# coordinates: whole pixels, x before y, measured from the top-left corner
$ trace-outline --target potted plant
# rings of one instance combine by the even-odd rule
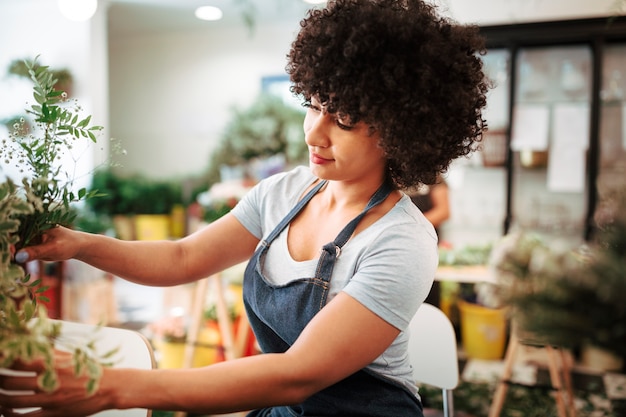
[[[45,368],[39,380],[41,388],[48,391],[57,388],[56,372],[53,365],[53,350],[60,347],[73,353],[72,360],[76,375],[85,373],[89,376],[88,391],[95,391],[105,358],[97,355],[90,341],[71,341],[59,339],[61,324],[49,319],[41,295],[45,290],[38,280],[32,280],[24,266],[15,262],[12,255],[15,250],[36,242],[44,231],[59,225],[71,226],[76,214],[71,205],[96,195],[83,189],[74,192],[72,179],[58,165],[59,156],[78,140],[96,140],[96,134],[102,127],[90,125],[90,115],[81,119],[75,102],[68,101],[65,93],[54,88],[56,80],[48,68],[32,61],[24,63],[34,84],[33,93],[35,103],[25,111],[33,120],[32,132],[26,135],[19,125],[12,130],[0,149],[0,158],[8,163],[15,162],[23,171],[26,177],[18,184],[9,178],[0,184],[0,247],[2,251],[0,267],[0,368],[9,367],[16,360],[28,362],[41,359]]]
[[[151,339],[157,353],[158,361],[158,368],[163,369],[183,368],[184,364],[186,346],[190,342],[187,340],[188,334],[188,318],[184,313],[183,308],[176,308],[172,310],[171,314],[149,324],[147,329],[151,334]],[[198,339],[195,346],[193,358],[191,362],[191,367],[200,367],[209,365],[217,361],[220,342],[220,334],[218,329],[207,326],[203,326],[198,333]]]
[[[467,356],[476,359],[499,359],[503,357],[506,341],[508,319],[506,310],[502,305],[497,293],[497,287],[490,281],[477,280],[477,283],[467,282],[442,282],[441,303],[442,310],[447,311],[460,334],[462,343]],[[468,245],[458,248],[441,248],[439,252],[439,259],[440,271],[445,270],[449,273],[483,277],[489,274],[487,266],[492,249],[492,243],[481,245]]]
[[[96,215],[112,218],[118,237],[126,240],[137,239],[165,239],[170,236],[171,214],[175,207],[183,205],[182,187],[178,182],[150,179],[138,174],[125,176],[115,173],[113,169],[109,167],[95,171],[89,191],[98,193],[101,197],[89,200],[88,205]]]
[[[220,169],[225,166],[229,167],[244,166],[259,158],[266,158],[278,155],[282,155],[286,164],[300,163],[306,161],[308,151],[305,143],[303,130],[304,112],[286,104],[280,98],[267,94],[261,94],[247,109],[233,109],[233,117],[227,125],[216,149],[212,154],[207,175],[210,183],[221,182]]]
[[[614,355],[618,362],[612,368],[622,368],[620,362],[626,355],[626,311],[622,297],[626,290],[626,188],[614,195],[614,208],[611,218],[592,242],[581,247],[572,247],[568,243],[549,241],[533,234],[518,232],[507,236],[494,252],[492,264],[496,271],[503,301],[513,309],[513,317],[520,330],[545,343],[574,350],[582,350],[600,348]]]
[[[116,236],[121,239],[128,240],[134,239],[134,225],[130,214],[135,192],[131,184],[127,184],[124,179],[115,173],[112,167],[104,167],[97,170],[93,173],[89,191],[99,193],[99,198],[89,199],[86,205],[89,210],[97,217],[107,219],[113,226]]]

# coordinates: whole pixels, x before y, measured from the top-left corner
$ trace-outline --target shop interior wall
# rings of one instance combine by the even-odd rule
[[[5,68],[12,59],[39,54],[47,65],[69,67],[75,75],[77,96],[87,111],[94,113],[94,120],[107,128],[93,158],[82,158],[95,166],[104,158],[98,152],[107,151],[107,139],[113,137],[121,142],[127,153],[121,160],[122,170],[142,173],[157,178],[173,178],[194,175],[206,168],[209,156],[230,116],[233,106],[241,108],[251,103],[261,89],[261,77],[284,74],[285,56],[298,25],[298,19],[278,25],[259,25],[253,33],[243,26],[229,28],[167,32],[107,34],[107,1],[101,1],[98,13],[90,22],[75,23],[63,20],[56,8],[56,3],[48,0],[0,0],[0,68]],[[453,243],[459,245],[471,242],[489,241],[501,234],[501,219],[504,215],[504,171],[473,169],[471,163],[456,164],[449,174],[453,215],[443,231]],[[621,2],[612,0],[510,0],[449,0],[440,2],[448,14],[459,21],[483,24],[494,24],[610,15]],[[13,79],[0,76],[0,118],[10,115],[28,99],[28,86]],[[483,193],[486,188],[494,192]]]

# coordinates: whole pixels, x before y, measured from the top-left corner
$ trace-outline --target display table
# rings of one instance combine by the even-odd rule
[[[449,281],[461,283],[472,283],[487,282],[496,283],[496,278],[494,273],[485,265],[472,265],[470,266],[439,266],[436,272],[435,280],[440,281]]]

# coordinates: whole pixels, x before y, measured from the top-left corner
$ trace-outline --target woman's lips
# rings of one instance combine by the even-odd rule
[[[332,161],[332,159],[328,159],[324,158],[318,154],[312,153],[310,157],[310,161],[315,164],[324,164]]]

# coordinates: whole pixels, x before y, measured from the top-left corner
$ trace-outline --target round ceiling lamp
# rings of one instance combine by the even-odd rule
[[[97,7],[97,0],[58,0],[58,6],[62,14],[68,19],[74,21],[85,21],[91,18],[95,14]]]
[[[204,6],[197,8],[195,12],[195,16],[199,19],[203,20],[212,21],[220,20],[223,15],[222,10],[217,7],[211,6]]]

